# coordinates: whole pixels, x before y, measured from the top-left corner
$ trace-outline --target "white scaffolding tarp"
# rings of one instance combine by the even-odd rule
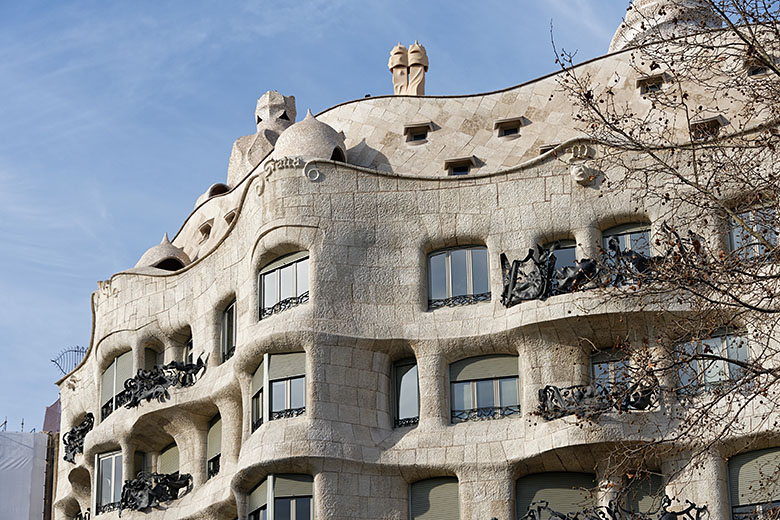
[[[0,432],[0,520],[41,520],[43,517],[46,463],[48,436],[43,433],[28,433]]]

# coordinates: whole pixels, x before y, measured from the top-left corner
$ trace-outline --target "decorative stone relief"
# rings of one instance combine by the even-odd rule
[[[569,150],[571,157],[569,161],[569,173],[574,181],[583,186],[589,186],[595,183],[601,175],[601,171],[588,166],[588,160],[595,157],[595,150],[586,144],[578,144],[572,146]]]
[[[264,175],[260,177],[260,181],[257,186],[257,195],[260,196],[264,193],[266,180],[270,177],[271,174],[278,170],[285,169],[292,169],[303,168],[305,164],[302,158],[298,157],[284,157],[280,159],[270,159],[263,165]]]
[[[428,70],[429,64],[426,49],[416,41],[408,50],[400,42],[392,49],[388,63],[388,67],[392,74],[394,91],[394,95],[412,95],[421,96],[425,95],[425,74]]]

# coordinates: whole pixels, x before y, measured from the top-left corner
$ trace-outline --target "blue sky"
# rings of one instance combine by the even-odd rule
[[[430,95],[463,94],[494,90],[521,83],[556,70],[549,37],[552,19],[557,45],[578,51],[578,62],[604,54],[629,0],[485,0],[481,2],[333,0],[216,2],[202,0],[122,2],[0,1],[0,268],[0,344],[5,362],[0,367],[0,422],[7,416],[9,430],[41,428],[45,406],[56,400],[59,372],[50,360],[66,347],[89,344],[91,327],[90,295],[98,281],[130,266],[167,231],[173,237],[197,198],[211,183],[223,181],[233,140],[253,131],[256,98],[271,89],[296,96],[298,116],[352,99],[392,93],[391,75],[386,68],[389,51],[398,40],[409,46],[416,38],[426,47],[430,62],[425,91]]]

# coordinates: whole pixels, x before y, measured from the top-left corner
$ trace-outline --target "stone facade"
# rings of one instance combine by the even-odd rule
[[[60,461],[54,518],[64,520],[90,508],[94,517],[117,518],[116,510],[95,515],[97,455],[121,451],[123,480],[135,478],[134,453],[145,452],[154,466],[172,441],[178,448],[179,471],[192,475],[192,489],[181,497],[145,512],[122,511],[123,518],[244,520],[250,512],[249,493],[268,475],[303,474],[313,477],[313,510],[316,518],[410,519],[409,485],[433,477],[457,477],[460,519],[515,519],[515,481],[528,474],[556,471],[596,473],[598,481],[611,481],[599,468],[615,440],[637,433],[618,413],[602,424],[583,423],[571,417],[546,422],[536,415],[539,388],[586,384],[590,378],[589,353],[582,340],[607,346],[624,337],[655,338],[663,325],[651,310],[632,309],[620,301],[597,307],[592,294],[582,292],[506,307],[498,300],[503,288],[499,254],[521,259],[533,244],[575,239],[578,257],[596,257],[603,231],[621,224],[657,221],[661,207],[636,207],[630,193],[603,194],[587,161],[601,150],[583,141],[554,75],[497,92],[453,97],[384,96],[344,103],[295,124],[294,98],[268,92],[258,104],[258,133],[235,142],[227,185],[216,185],[203,195],[170,244],[167,239],[143,262],[104,281],[92,296],[93,334],[90,349],[81,365],[60,381],[63,433],[75,428],[91,413],[95,421],[73,463]],[[491,354],[510,354],[518,357],[520,413],[500,419],[452,423],[450,365],[458,360]],[[191,386],[171,386],[164,400],[155,398],[101,417],[106,371],[122,353],[132,352],[132,375],[148,366],[153,352],[159,364],[186,361],[188,339],[192,339],[192,359],[206,359],[207,367]],[[473,304],[429,309],[427,258],[431,252],[468,245],[487,247],[490,299]],[[261,362],[278,353],[305,351],[305,414],[252,425],[253,376]],[[308,300],[261,318],[261,290],[258,274],[273,261],[300,250],[309,252]],[[688,479],[675,495],[707,504],[712,519],[729,518],[724,454],[713,453],[705,473]],[[628,49],[580,66],[600,82],[613,84],[619,99],[643,109]],[[395,362],[414,357],[419,373],[419,421],[396,428]],[[222,417],[219,472],[209,478],[207,468],[210,421]],[[235,300],[235,354],[224,360],[223,313]],[[471,157],[466,175],[449,175],[445,161]],[[425,137],[410,141],[407,128],[426,128]],[[161,269],[161,262],[177,259],[176,271]],[[659,461],[656,471],[670,468],[676,461]],[[612,496],[606,490],[597,499],[605,505]],[[518,132],[501,135],[516,120]]]

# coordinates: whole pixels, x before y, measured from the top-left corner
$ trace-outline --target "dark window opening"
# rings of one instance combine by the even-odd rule
[[[282,115],[278,118],[281,120],[285,120],[289,121],[290,120],[288,116],[286,111],[282,113]]]
[[[464,165],[460,166],[453,166],[451,172],[452,175],[464,175],[469,173],[470,167],[467,165]]]
[[[170,271],[177,271],[183,268],[184,266],[182,262],[175,258],[168,258],[159,262],[153,266],[159,269]]]
[[[420,132],[416,133],[410,134],[410,141],[422,141],[427,139],[427,132]]]
[[[262,122],[262,118],[261,118],[258,116],[256,116],[256,124],[258,124]]]
[[[499,129],[499,136],[503,136],[518,135],[520,126],[519,127],[519,124],[515,126],[510,126],[504,127]]]
[[[211,197],[229,192],[229,187],[222,183],[218,183],[210,188],[208,196]]]
[[[760,75],[767,74],[769,70],[767,66],[763,65],[755,65],[750,67],[749,66],[748,73],[747,71],[748,76],[755,76]]]
[[[334,149],[330,159],[335,161],[342,162],[346,162],[346,159],[344,153],[340,148],[336,147]]]
[[[691,135],[693,140],[704,140],[716,137],[719,133],[722,126],[722,122],[718,117],[691,124],[690,131],[691,129]]]

